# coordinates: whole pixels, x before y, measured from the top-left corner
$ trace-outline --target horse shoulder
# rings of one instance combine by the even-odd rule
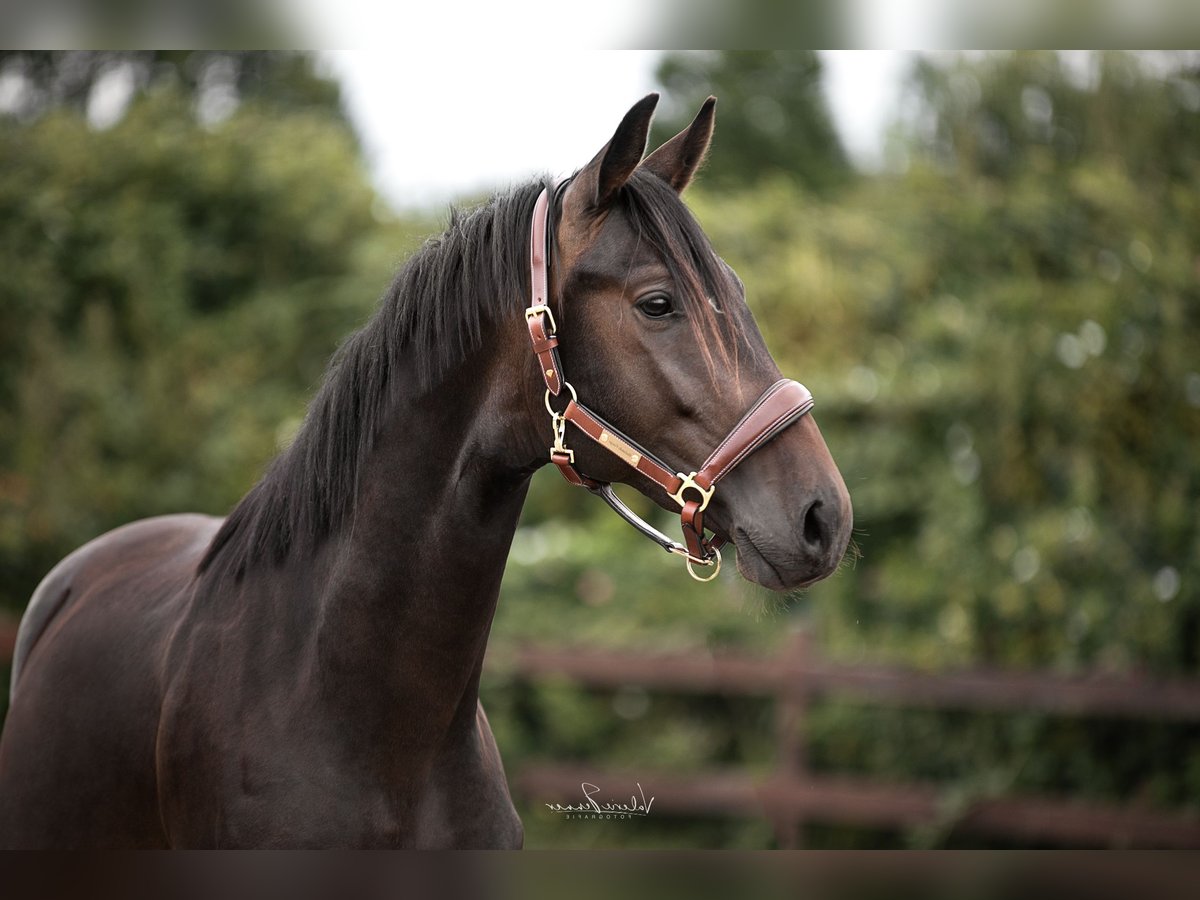
[[[57,564],[37,586],[22,617],[14,650],[9,700],[15,700],[23,671],[27,668],[31,655],[41,640],[52,630],[50,626],[101,584],[110,584],[124,576],[130,578],[145,576],[148,570],[158,569],[160,576],[176,569],[192,569],[223,520],[214,517],[194,514],[179,514],[140,520],[105,533],[75,550]]]

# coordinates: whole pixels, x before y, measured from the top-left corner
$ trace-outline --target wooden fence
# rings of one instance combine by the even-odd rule
[[[638,655],[582,649],[558,650],[530,647],[489,659],[489,668],[517,678],[564,677],[597,689],[635,686],[670,692],[772,697],[775,705],[776,770],[761,778],[734,769],[682,774],[643,768],[630,772],[538,763],[512,773],[514,788],[532,798],[554,803],[578,796],[581,782],[620,784],[642,783],[654,796],[654,809],[684,814],[766,816],[773,824],[781,847],[797,847],[804,822],[835,822],[873,827],[909,827],[943,821],[947,815],[945,790],[936,785],[890,784],[810,773],[805,766],[804,715],[813,698],[832,695],[891,705],[979,710],[1038,711],[1056,714],[1154,720],[1200,721],[1200,681],[1100,674],[1073,676],[979,670],[933,674],[892,667],[843,665],[821,659],[800,634],[786,651],[771,659],[706,655]],[[1102,846],[1200,847],[1200,816],[1138,807],[1036,797],[980,798],[953,812],[954,828],[1041,843]],[[0,666],[10,663],[16,635],[16,622],[0,617]]]
[[[894,667],[842,665],[819,658],[802,633],[778,656],[767,659],[703,654],[644,656],[584,649],[523,648],[490,661],[491,670],[521,679],[566,678],[595,689],[634,686],[665,692],[761,696],[774,698],[775,766],[771,775],[757,777],[735,769],[685,774],[639,767],[634,771],[605,770],[585,765],[529,764],[510,774],[514,789],[534,801],[557,802],[580,796],[580,782],[628,785],[638,781],[655,798],[653,809],[688,815],[764,816],[773,823],[780,847],[799,846],[804,822],[833,822],[871,827],[900,828],[948,822],[953,829],[1041,844],[1100,846],[1200,847],[1200,816],[1133,805],[1118,806],[1071,799],[1036,797],[983,797],[955,806],[946,802],[953,794],[937,784],[890,784],[810,772],[805,765],[804,719],[808,703],[820,696],[847,697],[874,704],[978,710],[1033,711],[1072,716],[1100,716],[1150,720],[1200,721],[1200,681],[1100,674],[1069,676],[1025,672],[973,670],[932,674]]]

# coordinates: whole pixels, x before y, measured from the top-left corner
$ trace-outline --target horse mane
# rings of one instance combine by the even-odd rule
[[[501,315],[518,315],[528,295],[530,219],[538,194],[553,183],[542,178],[493,197],[483,205],[464,212],[452,207],[448,226],[440,236],[428,240],[400,269],[371,319],[339,347],[292,443],[276,457],[258,483],[243,497],[213,538],[198,568],[242,577],[248,568],[263,561],[282,563],[295,546],[314,547],[353,517],[361,471],[391,406],[389,400],[402,364],[416,367],[419,390],[428,391],[482,342],[487,324]],[[700,227],[666,182],[638,170],[621,190],[618,202],[634,229],[661,257],[678,285],[707,358],[710,336],[727,326],[712,305],[724,307],[727,278]]]

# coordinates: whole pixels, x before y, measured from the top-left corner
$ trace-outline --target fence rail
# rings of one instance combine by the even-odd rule
[[[558,802],[578,796],[581,782],[627,785],[639,782],[653,790],[655,809],[683,814],[764,817],[773,823],[780,846],[797,846],[804,822],[824,821],[872,827],[911,827],[950,821],[955,829],[1049,843],[1115,846],[1200,847],[1200,815],[1043,797],[989,797],[973,799],[958,808],[939,785],[882,783],[809,773],[804,763],[803,722],[807,704],[815,697],[833,695],[892,705],[1008,711],[1037,711],[1068,715],[1200,721],[1200,680],[1093,674],[1079,676],[979,670],[935,674],[892,667],[843,665],[820,659],[800,634],[792,645],[772,659],[696,654],[635,655],[608,651],[527,647],[489,659],[489,669],[519,678],[565,677],[590,687],[611,688],[633,685],[666,691],[774,697],[775,703],[776,768],[760,778],[736,769],[685,774],[647,769],[628,771],[537,763],[513,773],[514,788],[532,798]],[[17,630],[15,621],[0,617],[0,666],[11,662]]]
[[[641,686],[701,693],[711,692],[751,695],[783,695],[804,699],[828,693],[902,705],[1000,710],[1036,710],[1051,713],[1158,719],[1200,720],[1200,681],[1102,673],[1073,676],[1023,672],[978,670],[929,673],[893,667],[844,665],[813,658],[811,653],[793,651],[772,659],[696,654],[637,655],[608,651],[527,647],[496,663],[496,667],[525,677],[562,676],[597,687]]]
[[[1100,673],[1072,676],[1045,673],[986,670],[929,673],[895,667],[843,665],[819,658],[803,634],[773,659],[697,654],[638,655],[608,651],[524,647],[489,661],[490,669],[525,680],[560,676],[597,689],[633,686],[665,691],[773,697],[775,702],[775,770],[759,778],[737,769],[687,774],[641,768],[635,772],[535,763],[513,773],[514,789],[532,799],[558,802],[579,796],[581,782],[624,785],[638,781],[655,796],[655,809],[683,814],[761,816],[773,823],[780,846],[797,846],[804,822],[835,822],[873,827],[907,827],[942,824],[954,829],[1045,843],[1070,845],[1200,847],[1200,815],[1056,798],[1021,796],[961,798],[937,784],[893,784],[810,773],[804,764],[803,719],[813,697],[836,695],[876,704],[997,711],[1041,711],[1049,714],[1200,722],[1200,680]]]

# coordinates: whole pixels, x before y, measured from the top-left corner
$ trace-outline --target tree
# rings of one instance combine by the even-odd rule
[[[665,91],[664,111],[655,124],[651,143],[661,143],[683,128],[709,94],[718,96],[720,123],[703,180],[705,185],[728,187],[753,184],[765,177],[783,175],[817,191],[844,184],[851,172],[821,91],[821,61],[812,50],[761,51],[691,51],[667,55],[659,66],[657,76]]]
[[[283,51],[26,51],[0,50],[0,75],[12,82],[6,107],[0,113],[27,122],[53,110],[68,109],[84,114],[103,88],[122,93],[125,101],[168,88],[192,99],[197,115],[209,121],[227,116],[239,103],[250,102],[279,111],[318,110],[345,121],[338,84],[315,73],[310,55]]]
[[[106,529],[149,514],[193,509],[223,514],[247,488],[303,411],[305,393],[315,385],[337,340],[362,321],[386,284],[401,236],[380,224],[356,139],[339,111],[336,87],[314,78],[308,60],[293,56],[237,55],[241,102],[219,122],[197,119],[197,92],[180,76],[160,74],[164,64],[204,82],[203,70],[230,55],[33,55],[27,89],[39,95],[37,112],[0,119],[0,396],[0,604],[18,609],[55,560]],[[90,84],[110,65],[138,65],[149,79],[117,123],[98,131],[82,114]]]
[[[1068,60],[1053,51],[1025,51],[973,61],[958,59],[946,64],[923,59],[914,71],[913,86],[922,116],[907,135],[918,155],[940,167],[998,179],[1012,178],[1033,167],[1055,167],[1062,172],[1090,160],[1111,159],[1135,177],[1158,183],[1191,175],[1195,155],[1178,152],[1200,142],[1200,57],[1196,53],[1147,56],[1097,51]]]

